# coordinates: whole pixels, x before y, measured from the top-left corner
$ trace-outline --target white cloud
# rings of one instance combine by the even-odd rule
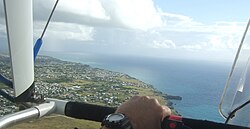
[[[225,51],[233,53],[237,50],[245,28],[246,23],[242,22],[218,22],[207,24],[202,23],[198,22],[191,18],[187,16],[177,14],[165,13],[160,11],[164,21],[165,21],[165,26],[162,28],[156,28],[150,31],[152,36],[146,39],[149,41],[152,37],[151,41],[150,46],[154,48],[164,48],[170,50],[171,48],[175,48],[175,50],[179,50],[183,52],[187,51],[204,52],[204,51],[212,53],[214,52]],[[171,38],[173,40],[167,40]]]
[[[158,41],[154,40],[152,46],[154,48],[176,48],[176,47],[175,43],[171,40]]]
[[[51,38],[63,40],[69,40],[84,41],[88,41],[93,40],[94,32],[94,28],[92,27],[82,25],[71,23],[53,22],[51,22],[49,26],[49,30],[48,28],[44,36],[44,38]],[[34,31],[35,35],[33,36],[37,37],[40,37],[42,30],[44,26],[45,25],[40,22],[35,22],[34,27]]]
[[[208,38],[208,42],[211,47],[212,50],[230,49],[237,49],[238,47],[244,32],[245,27],[245,23],[239,22],[216,22],[216,24],[210,27],[214,29],[212,29],[212,34],[207,36]]]
[[[153,0],[76,0],[72,1],[66,0],[60,0],[55,14],[55,16],[57,12],[61,12],[57,14],[64,15],[70,16],[72,17],[59,18],[61,23],[67,21],[74,22],[70,19],[75,19],[75,22],[79,24],[87,24],[91,26],[96,26],[98,23],[100,26],[119,27],[123,27],[135,29],[147,30],[153,28],[158,27],[163,25],[163,20],[162,22],[161,16],[155,6]],[[53,2],[47,0],[47,2],[39,1],[36,5],[42,4],[44,8],[49,9],[52,7],[45,7],[44,3],[50,4],[48,5],[53,5]],[[54,17],[59,17],[58,15]]]
[[[109,48],[109,46],[114,46],[114,43],[118,51],[123,50],[125,46],[132,48],[132,49],[139,48],[143,51],[149,48],[155,51],[162,49],[165,53],[167,49],[177,50],[185,53],[186,49],[191,53],[193,49],[197,53],[201,51],[217,52],[225,50],[236,50],[242,37],[246,23],[221,21],[212,23],[203,23],[191,17],[179,14],[175,14],[162,11],[158,4],[156,6],[153,0],[76,0],[72,1],[66,0],[60,0],[58,6],[46,33],[45,38],[65,40],[82,41],[93,41],[97,45],[104,44]],[[34,31],[36,37],[40,36],[46,20],[55,1],[47,0],[34,1],[35,5],[34,9],[36,13]],[[4,32],[5,28],[0,23],[0,34]]]
[[[240,36],[229,35],[217,34],[219,35],[214,35],[210,36],[208,43],[210,45],[210,49],[213,50],[228,49],[237,49],[238,46],[240,41]]]
[[[243,30],[247,22],[236,22],[218,21],[214,23],[206,24],[205,24],[201,22],[197,21],[190,17],[184,15],[178,14],[169,13],[165,12],[162,12],[161,9],[158,9],[161,16],[166,26],[162,29],[164,30],[182,32],[199,32],[203,33],[207,32],[220,33],[228,34],[237,33],[242,33],[242,28]]]
[[[61,11],[71,12],[72,13],[82,15],[87,15],[93,18],[95,18],[105,20],[109,20],[110,18],[110,17],[106,15],[106,12],[102,6],[100,0],[76,0],[72,1],[66,0],[60,0],[58,10]]]
[[[160,11],[166,25],[165,27],[161,29],[161,32],[167,32],[168,35],[163,35],[166,36],[171,35],[171,33],[175,33],[174,40],[178,40],[178,44],[176,44],[177,49],[178,48],[191,49],[198,50],[200,49],[205,50],[216,51],[224,49],[237,49],[238,46],[244,31],[246,23],[244,22],[231,22],[221,21],[213,23],[207,24],[196,21],[190,17],[178,14],[173,14]]]
[[[203,45],[197,44],[193,45],[183,45],[179,47],[182,48],[189,50],[200,50],[204,47],[201,46]]]
[[[210,27],[212,28],[214,32],[220,33],[224,33],[228,34],[235,33],[243,34],[243,30],[245,29],[246,22],[232,22],[220,21],[218,22],[217,22],[213,25]]]
[[[154,2],[151,0],[118,0],[120,1],[114,0],[101,0],[102,2],[102,4],[106,12],[111,18],[112,20],[121,22],[123,24],[126,26],[133,28],[145,30],[156,27],[162,26],[163,24],[163,22],[160,15],[155,7]]]
[[[196,21],[190,17],[178,14],[169,13],[165,12],[162,12],[161,9],[158,9],[161,16],[164,22],[165,28],[163,28],[164,30],[184,32],[192,32],[190,31],[197,32],[206,32],[208,28],[208,27],[200,22]]]

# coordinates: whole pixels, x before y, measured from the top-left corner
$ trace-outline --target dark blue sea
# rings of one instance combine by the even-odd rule
[[[225,84],[231,67],[231,63],[214,62],[210,61],[186,60],[182,60],[163,58],[136,57],[132,56],[117,56],[111,55],[107,56],[101,55],[96,55],[77,53],[46,53],[46,55],[52,56],[61,59],[69,61],[79,62],[84,64],[88,64],[92,66],[111,70],[126,73],[145,82],[152,84],[156,88],[160,91],[168,94],[182,96],[183,99],[180,101],[173,101],[175,109],[179,112],[182,116],[190,118],[212,120],[212,121],[223,122],[224,120],[220,115],[218,111],[218,107]]]

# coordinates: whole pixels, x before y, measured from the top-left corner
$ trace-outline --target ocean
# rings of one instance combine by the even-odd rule
[[[127,57],[126,56],[102,55],[96,55],[77,53],[62,53],[48,52],[44,55],[47,55],[58,58],[64,60],[83,63],[95,67],[102,68],[114,71],[125,73],[136,78],[153,85],[156,89],[164,93],[172,95],[177,95],[182,97],[182,101],[173,101],[174,107],[182,116],[190,118],[208,120],[219,122],[224,122],[224,119],[220,115],[218,109],[219,104],[224,87],[231,67],[231,63],[222,63],[205,61],[177,60],[177,59],[136,57],[131,56]]]

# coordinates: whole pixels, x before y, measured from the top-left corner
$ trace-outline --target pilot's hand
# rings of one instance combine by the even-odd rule
[[[133,97],[129,100],[128,101],[123,103],[116,111],[116,113],[122,113],[126,115],[129,119],[132,124],[133,129],[161,129],[161,121],[166,117],[171,115],[171,110],[166,106],[161,106],[157,100],[158,99],[151,98],[147,96],[136,96],[134,97]],[[109,128],[105,128],[103,129],[107,129]]]

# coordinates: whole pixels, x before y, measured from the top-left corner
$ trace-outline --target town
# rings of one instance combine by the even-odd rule
[[[41,94],[45,98],[56,98],[60,99],[73,101],[84,102],[101,105],[116,107],[126,100],[133,96],[138,95],[145,95],[154,96],[160,99],[161,103],[166,104],[170,107],[171,102],[164,98],[164,94],[159,92],[151,85],[143,82],[126,74],[117,72],[110,71],[98,68],[92,68],[91,66],[72,62],[64,61],[54,58],[46,56],[41,56],[36,59],[35,64],[35,82],[36,90],[37,94]],[[17,105],[0,96],[0,116],[14,112],[19,109]],[[0,73],[11,80],[11,75],[10,60],[8,56],[0,55]],[[4,90],[13,95],[13,90],[7,87],[0,83],[0,88]]]

